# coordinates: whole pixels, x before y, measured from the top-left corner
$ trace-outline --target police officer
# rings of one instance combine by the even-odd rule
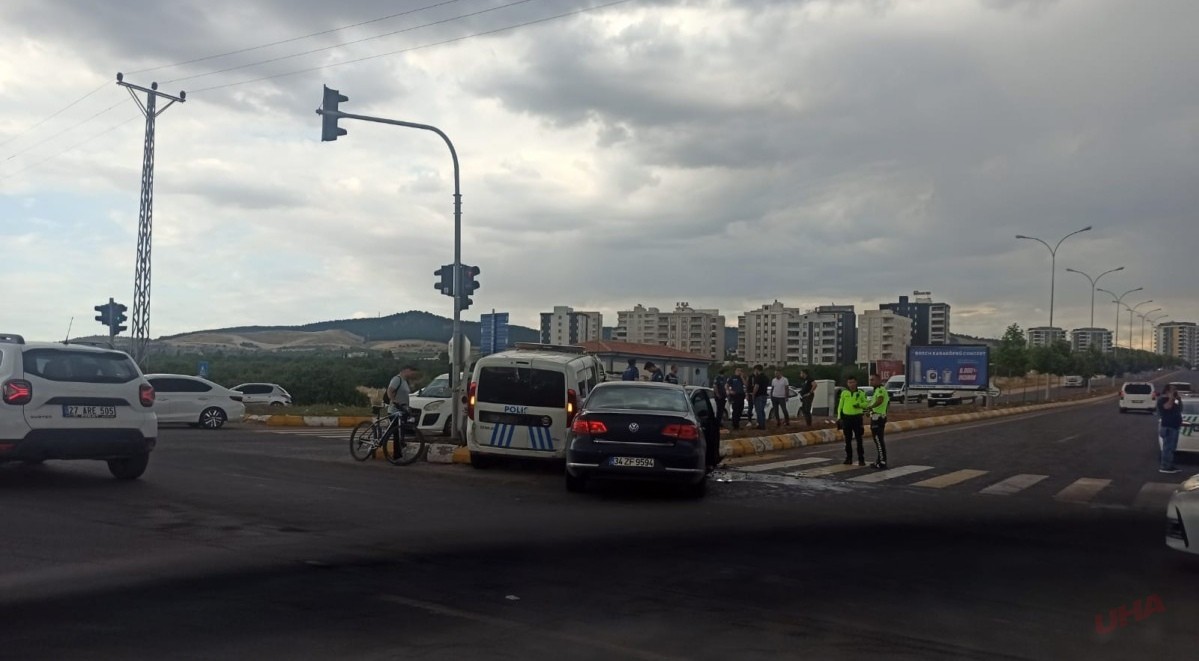
[[[637,381],[640,377],[638,368],[636,366],[634,358],[629,358],[627,362],[628,367],[626,369],[622,374],[621,381]]]
[[[845,457],[844,464],[849,465],[853,463],[852,441],[856,440],[857,453],[859,466],[865,466],[863,443],[864,430],[863,425],[863,415],[868,403],[867,397],[863,391],[859,390],[856,378],[851,376],[846,381],[846,387],[842,390],[838,400],[836,412],[838,424],[844,434],[845,440]]]
[[[723,427],[728,394],[727,389],[727,379],[725,375],[726,370],[722,367],[718,372],[713,383],[714,399],[714,404],[716,408],[716,421],[718,427]]]
[[[665,380],[661,370],[652,362],[647,361],[645,364],[645,368],[650,374],[650,382],[664,382]]]
[[[728,395],[732,410],[732,429],[735,430],[739,429],[741,418],[744,410],[746,399],[746,385],[743,376],[743,372],[741,368],[737,368],[733,376],[728,379],[727,384]]]
[[[665,382],[673,384],[679,384],[680,382],[677,365],[672,365],[669,373],[665,377]]]
[[[871,418],[870,427],[876,448],[876,462],[870,465],[877,469],[887,469],[887,456],[884,436],[890,399],[890,395],[882,385],[882,379],[876,374],[871,376],[870,383],[873,388],[873,396],[867,408]]]

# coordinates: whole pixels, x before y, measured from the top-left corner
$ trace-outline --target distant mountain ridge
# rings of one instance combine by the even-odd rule
[[[418,340],[442,343],[448,342],[452,334],[453,323],[451,319],[422,311],[409,311],[380,317],[323,321],[300,325],[246,326],[201,330],[158,338],[158,341],[168,342],[200,334],[254,334],[287,331],[292,332],[308,332],[343,331],[359,337],[367,344],[385,341]],[[539,342],[540,331],[518,325],[509,325],[509,342]],[[480,323],[472,321],[463,321],[463,332],[473,347],[480,346]]]

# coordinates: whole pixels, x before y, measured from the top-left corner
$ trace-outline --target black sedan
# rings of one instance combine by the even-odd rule
[[[590,479],[641,480],[681,483],[693,497],[702,497],[706,489],[708,466],[707,449],[711,447],[718,459],[719,431],[714,413],[714,405],[706,391],[698,389],[689,392],[681,385],[640,382],[607,382],[595,386],[572,422],[568,443],[566,471],[566,489],[573,492],[583,491]]]

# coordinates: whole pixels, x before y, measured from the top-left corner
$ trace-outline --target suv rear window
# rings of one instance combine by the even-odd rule
[[[477,388],[478,401],[499,404],[516,405],[547,408],[560,408],[565,406],[565,376],[563,372],[512,366],[487,366],[481,368]]]
[[[1189,392],[1193,389],[1189,382],[1172,382],[1170,385],[1174,387],[1177,391],[1182,392]]]
[[[113,352],[92,352],[50,349],[32,349],[23,353],[24,372],[28,375],[34,375],[51,381],[108,384],[126,383],[139,377],[139,373],[133,361],[125,354]]]
[[[1140,383],[1124,384],[1124,393],[1132,395],[1147,395],[1152,394],[1153,390],[1151,384]]]

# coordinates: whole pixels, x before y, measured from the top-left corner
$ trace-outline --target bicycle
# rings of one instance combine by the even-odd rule
[[[383,448],[384,458],[393,465],[407,465],[416,461],[424,455],[426,449],[424,437],[417,427],[417,420],[415,412],[410,411],[394,414],[384,412],[384,406],[372,406],[373,420],[361,422],[352,431],[350,438],[350,449],[352,457],[360,462],[374,457],[379,448]],[[398,424],[398,439],[394,438]]]

